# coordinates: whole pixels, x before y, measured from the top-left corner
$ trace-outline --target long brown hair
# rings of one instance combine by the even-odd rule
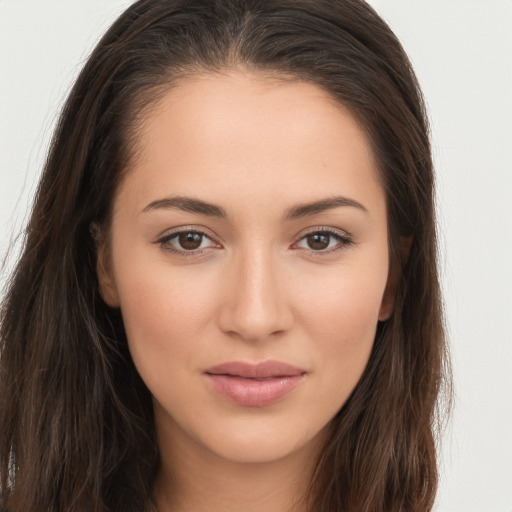
[[[0,508],[7,512],[142,511],[147,506],[159,461],[150,394],[137,373],[129,355],[120,311],[108,307],[99,296],[96,272],[96,248],[93,226],[109,226],[113,194],[137,151],[137,126],[157,98],[186,74],[239,67],[276,76],[290,76],[319,85],[354,114],[370,138],[387,196],[390,251],[400,276],[394,314],[386,323],[380,323],[369,363],[356,389],[332,422],[332,434],[318,462],[309,493],[309,510],[316,512],[424,512],[432,509],[437,484],[436,445],[437,426],[443,411],[436,409],[441,391],[450,389],[437,266],[433,171],[423,98],[409,61],[393,32],[363,0],[143,0],[132,5],[113,25],[95,48],[69,95],[55,132],[27,228],[22,255],[12,276],[1,308],[0,410]],[[405,240],[411,241],[407,259],[399,249]]]

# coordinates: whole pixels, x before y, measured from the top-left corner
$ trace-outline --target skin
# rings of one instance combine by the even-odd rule
[[[361,377],[370,355],[378,320],[386,320],[392,312],[395,280],[389,268],[386,198],[367,139],[351,114],[317,86],[299,81],[284,81],[238,69],[223,73],[196,75],[169,91],[142,124],[139,136],[140,153],[115,195],[109,243],[99,249],[98,271],[102,296],[110,306],[121,307],[132,357],[154,400],[156,426],[162,461],[153,496],[161,511],[301,511],[297,500],[306,488],[332,418],[340,410]],[[252,362],[279,360],[306,370],[306,375],[298,387],[276,402],[263,407],[243,407],[214,392],[203,372],[209,367],[232,360]],[[226,219],[153,203],[179,195],[213,203],[226,211]],[[285,219],[285,213],[295,206],[342,195],[362,206],[341,205],[295,219]],[[186,251],[177,236],[162,238],[180,231],[203,231],[199,248]],[[306,235],[328,229],[351,241],[340,242],[334,237],[321,238],[325,248]]]

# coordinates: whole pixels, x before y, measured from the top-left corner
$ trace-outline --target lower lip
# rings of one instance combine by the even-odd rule
[[[282,398],[298,386],[304,377],[304,374],[300,375],[284,376],[259,380],[251,378],[245,378],[237,376],[206,374],[214,389],[218,393],[236,404],[248,407],[261,407],[272,404]]]

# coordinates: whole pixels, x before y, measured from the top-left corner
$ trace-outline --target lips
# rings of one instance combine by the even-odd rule
[[[257,364],[253,364],[237,361],[220,364],[204,371],[214,391],[230,401],[242,406],[251,407],[261,407],[272,404],[284,397],[299,385],[306,375],[306,370],[278,361],[267,361]]]

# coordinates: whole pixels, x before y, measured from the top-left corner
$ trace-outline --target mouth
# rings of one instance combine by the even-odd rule
[[[283,398],[300,384],[307,374],[306,370],[278,361],[270,361],[254,364],[237,361],[233,361],[215,366],[205,371],[205,375],[216,393],[236,404],[247,407],[262,407],[274,403]]]

